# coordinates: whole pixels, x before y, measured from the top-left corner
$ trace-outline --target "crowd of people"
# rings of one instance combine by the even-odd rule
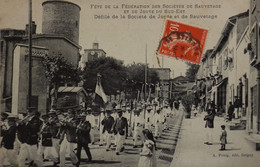
[[[99,133],[99,146],[105,146],[105,151],[112,151],[112,142],[116,148],[114,153],[119,156],[124,150],[125,139],[131,135],[133,138],[133,148],[139,147],[143,147],[140,157],[139,166],[156,166],[154,151],[156,147],[155,139],[160,138],[163,131],[169,128],[169,117],[172,113],[172,109],[166,104],[161,107],[149,105],[145,106],[141,105],[132,109],[126,106],[120,106],[101,108],[98,116],[93,115],[93,109],[89,108],[77,110],[75,109],[68,109],[64,111],[55,110],[51,109],[47,114],[41,114],[34,108],[30,108],[23,115],[16,116],[9,114],[2,113],[1,122],[1,135],[0,166],[3,166],[6,160],[12,165],[19,166],[43,166],[43,161],[52,161],[54,166],[65,166],[66,161],[65,156],[69,155],[74,165],[79,167],[81,160],[81,155],[82,147],[85,151],[89,162],[93,162],[89,144],[93,144],[97,141],[94,136],[93,129],[98,127]]]

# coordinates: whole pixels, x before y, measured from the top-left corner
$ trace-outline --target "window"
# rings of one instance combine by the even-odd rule
[[[230,48],[228,55],[228,60],[229,68],[231,71],[234,67],[234,48],[232,48],[231,50]]]
[[[226,70],[228,66],[228,48],[226,48],[223,53],[223,69]]]

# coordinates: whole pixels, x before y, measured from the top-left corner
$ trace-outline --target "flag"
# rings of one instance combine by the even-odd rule
[[[101,85],[100,77],[99,79],[98,77],[95,91],[95,103],[98,104],[103,105],[107,103],[107,97]]]

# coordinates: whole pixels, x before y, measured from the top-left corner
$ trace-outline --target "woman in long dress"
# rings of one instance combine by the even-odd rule
[[[142,151],[140,154],[140,157],[138,167],[156,167],[157,165],[155,151],[156,147],[155,140],[154,140],[152,132],[147,129],[143,130],[143,133],[145,140]]]

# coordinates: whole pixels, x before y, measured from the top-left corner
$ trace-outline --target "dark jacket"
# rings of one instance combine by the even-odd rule
[[[120,117],[122,118],[117,118],[114,123],[113,126],[113,128],[114,134],[120,133],[118,134],[122,135],[126,135],[124,134],[128,135],[128,128],[127,119],[124,117]]]
[[[106,131],[111,134],[113,133],[112,129],[114,122],[115,122],[113,117],[111,116],[104,118],[101,122],[101,123],[104,127],[102,133],[104,133]]]
[[[42,122],[38,117],[34,116],[27,124],[26,127],[28,135],[26,141],[26,143],[30,145],[34,145],[38,143],[39,136],[42,124]]]
[[[41,131],[41,142],[42,146],[52,146],[52,138],[51,127],[49,123],[44,123],[42,128]]]
[[[54,119],[50,124],[50,128],[51,126],[50,130],[53,138],[59,139],[60,137],[61,128],[60,127],[58,118]]]
[[[12,127],[8,127],[10,128],[6,130],[2,130],[2,132],[1,132],[3,136],[2,142],[1,144],[4,148],[9,149],[13,149],[15,139],[16,135],[16,126],[10,126]]]
[[[17,127],[17,136],[18,140],[22,143],[25,143],[27,139],[28,133],[28,131],[25,124],[19,124]]]
[[[60,142],[64,139],[65,135],[65,133],[68,141],[68,142],[75,143],[76,143],[76,135],[77,137],[76,133],[77,123],[75,119],[73,119],[69,121],[64,124],[62,128],[63,129],[61,135]]]
[[[231,104],[228,109],[228,114],[231,115],[233,114],[235,107],[234,109],[234,105]]]
[[[210,128],[214,128],[214,119],[215,115],[213,113],[209,113],[211,114],[206,115],[204,119],[206,121],[205,128],[208,128],[206,127]]]
[[[89,121],[85,121],[80,123],[79,124],[77,127],[77,142],[83,144],[87,144],[91,142],[90,138],[91,124],[90,125]]]

